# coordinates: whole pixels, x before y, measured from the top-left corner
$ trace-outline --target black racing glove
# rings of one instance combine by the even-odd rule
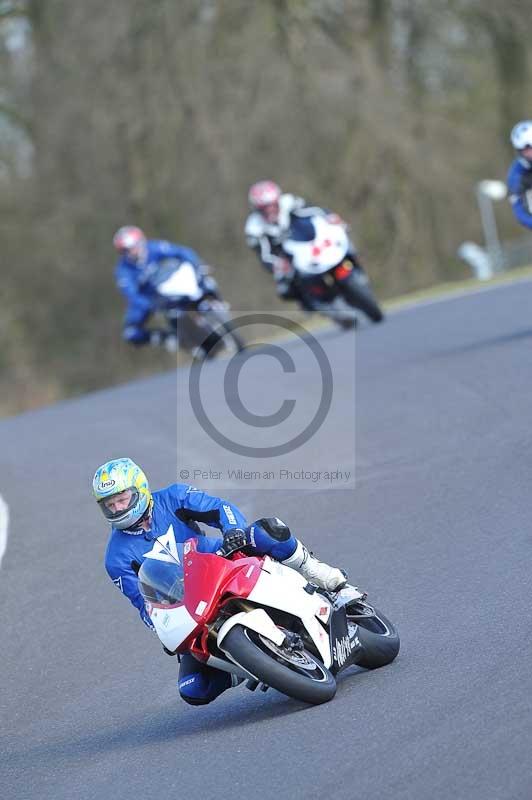
[[[224,533],[222,546],[218,551],[218,555],[227,556],[236,551],[245,548],[249,543],[247,533],[243,529],[237,528],[233,528],[228,530]]]

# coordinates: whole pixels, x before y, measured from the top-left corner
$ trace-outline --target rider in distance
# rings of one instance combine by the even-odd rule
[[[518,155],[510,166],[507,179],[509,198],[514,215],[519,223],[527,228],[532,228],[532,120],[524,120],[516,124],[511,132],[511,142]]]
[[[282,191],[278,184],[270,180],[260,180],[249,188],[248,199],[251,210],[245,224],[245,235],[248,246],[255,251],[263,267],[273,275],[278,296],[285,300],[297,299],[305,310],[312,311],[315,306],[315,301],[305,290],[304,284],[298,280],[287,253],[283,250],[283,243],[288,237],[292,223],[300,219],[324,215],[332,224],[341,224],[348,228],[347,223],[337,214],[319,206],[311,206],[302,198]],[[348,257],[355,268],[362,269],[361,262],[351,241]]]
[[[127,300],[128,304],[124,319],[122,336],[128,342],[137,346],[148,344],[163,345],[170,351],[177,350],[177,339],[174,333],[162,329],[150,330],[145,327],[149,318],[156,310],[154,287],[151,280],[163,262],[171,260],[179,264],[186,262],[194,268],[199,283],[210,296],[218,297],[218,288],[215,281],[208,273],[208,268],[195,251],[182,245],[162,240],[147,239],[143,231],[135,226],[123,226],[114,234],[113,243],[120,256],[115,268],[116,284]]]

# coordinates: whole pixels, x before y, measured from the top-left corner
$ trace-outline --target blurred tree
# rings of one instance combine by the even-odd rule
[[[193,246],[216,267],[224,291],[237,309],[276,307],[270,278],[260,271],[243,240],[247,188],[252,181],[271,176],[286,188],[337,210],[354,223],[355,238],[381,295],[390,295],[465,274],[453,255],[460,240],[481,236],[472,187],[481,177],[503,177],[511,154],[506,140],[510,126],[530,107],[526,34],[529,10],[524,0],[437,0],[271,0],[251,4],[247,0],[112,0],[0,0],[0,122],[2,133],[0,149],[0,231],[6,267],[3,271],[3,404],[7,410],[157,370],[169,362],[158,352],[131,352],[120,342],[121,299],[113,285],[111,236],[124,223],[141,224],[149,235],[171,238]],[[514,228],[509,216],[503,220],[503,233]]]

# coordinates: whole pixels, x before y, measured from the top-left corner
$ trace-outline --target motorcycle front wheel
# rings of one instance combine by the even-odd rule
[[[235,324],[225,312],[221,312],[216,309],[211,309],[206,316],[207,320],[215,333],[219,338],[219,342],[226,351],[231,354],[239,353],[245,349],[245,344],[242,338],[235,328]]]
[[[373,295],[371,290],[368,285],[360,285],[352,272],[347,279],[342,281],[338,285],[344,297],[350,305],[361,310],[368,316],[370,320],[376,323],[381,322],[384,318],[384,314]]]
[[[356,664],[367,669],[375,669],[390,663],[397,657],[400,647],[400,639],[396,628],[380,611],[364,603],[357,603],[346,609],[347,621],[353,625],[357,625],[357,635],[361,645],[361,649],[356,659]]]
[[[318,658],[301,646],[290,645],[287,641],[279,646],[255,631],[237,624],[227,635],[223,643],[223,648],[236,662],[262,682],[284,694],[310,704],[319,704],[331,700],[336,692],[336,682],[334,677]]]

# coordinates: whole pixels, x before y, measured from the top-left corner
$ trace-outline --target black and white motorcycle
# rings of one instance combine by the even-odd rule
[[[343,221],[332,220],[323,214],[307,217],[293,217],[287,237],[283,241],[283,250],[289,258],[294,282],[300,294],[308,298],[313,309],[346,328],[355,327],[357,320],[356,310],[360,310],[374,323],[382,322],[384,315],[370,287],[368,276],[353,257],[352,246]]]

